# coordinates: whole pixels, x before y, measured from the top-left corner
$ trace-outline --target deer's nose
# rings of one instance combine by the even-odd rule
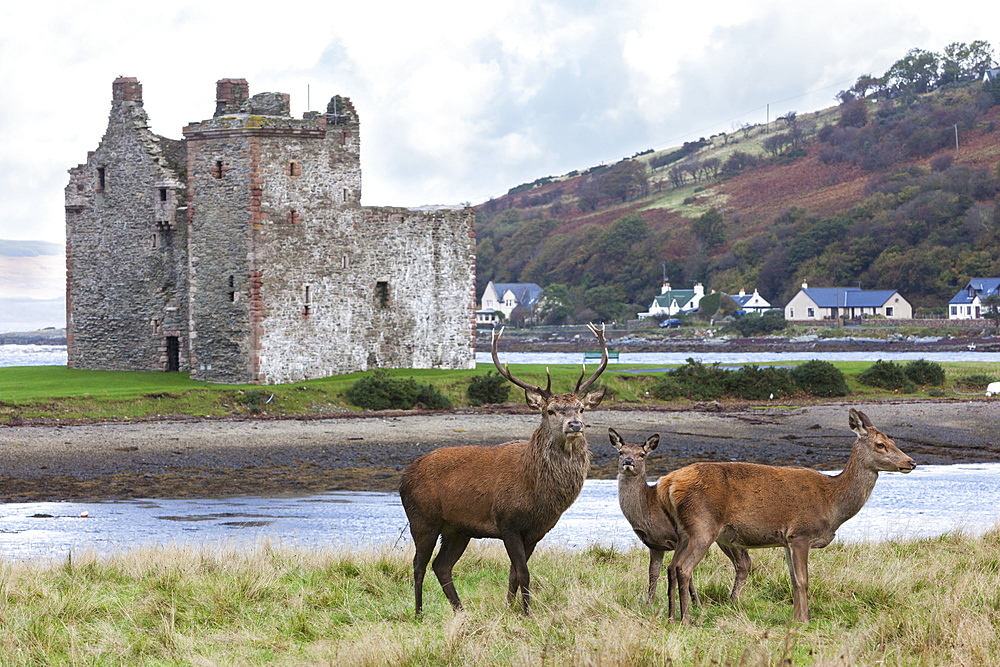
[[[578,432],[583,430],[583,423],[580,421],[570,421],[567,425],[568,429],[573,432]]]
[[[623,459],[622,460],[622,465],[625,467],[630,467],[634,465],[634,462],[632,457],[627,457]]]

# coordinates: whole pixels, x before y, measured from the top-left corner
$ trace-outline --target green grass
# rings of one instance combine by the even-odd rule
[[[665,617],[666,580],[653,606],[644,603],[648,551],[593,547],[578,552],[543,546],[531,559],[534,613],[527,618],[505,604],[508,559],[497,541],[476,542],[455,568],[455,582],[467,610],[453,614],[431,573],[425,582],[425,615],[419,620],[413,618],[410,547],[379,550],[296,549],[264,544],[255,548],[197,547],[143,548],[109,557],[77,554],[61,563],[0,562],[0,654],[4,665],[73,664],[220,664],[477,665],[481,664],[678,665],[878,664],[895,665],[999,664],[1000,660],[1000,594],[997,590],[999,530],[978,538],[955,534],[933,539],[833,546],[810,554],[810,624],[792,624],[789,578],[780,548],[754,551],[754,567],[742,598],[733,604],[726,600],[733,573],[727,560],[714,548],[694,572],[704,603],[693,610],[693,626],[683,627]]]
[[[365,374],[356,373],[284,385],[223,385],[192,381],[183,373],[73,370],[57,366],[0,368],[0,423],[16,423],[22,420],[117,420],[179,416],[218,417],[258,414],[273,415],[324,415],[356,410],[343,396],[349,386]],[[873,362],[833,362],[846,376],[854,398],[870,400],[904,396],[923,398],[958,397],[974,393],[973,389],[961,386],[960,379],[972,376],[1000,379],[1000,362],[950,362],[942,364],[946,371],[946,383],[940,388],[922,388],[912,394],[895,394],[862,385],[855,378]],[[600,381],[609,390],[604,407],[655,404],[646,393],[660,373],[624,373],[615,371],[632,370],[649,371],[651,367],[625,363],[611,365]],[[472,377],[493,370],[492,364],[479,364],[475,370],[397,369],[385,371],[390,377],[409,378],[436,386],[458,407],[467,406],[466,390]],[[575,385],[582,369],[577,365],[558,365],[549,367],[554,392],[569,392]],[[520,364],[509,366],[515,377],[545,387],[545,366]],[[508,402],[522,403],[521,390],[512,387]]]

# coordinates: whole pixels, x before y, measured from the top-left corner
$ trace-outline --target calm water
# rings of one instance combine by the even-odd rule
[[[69,552],[82,550],[111,554],[141,545],[252,545],[266,539],[283,545],[312,547],[397,545],[406,548],[410,539],[398,493],[333,493],[316,496],[265,498],[255,497],[203,500],[146,500],[88,503],[13,503],[0,506],[0,558],[17,559],[65,558]],[[864,541],[932,536],[961,529],[977,535],[993,527],[1000,519],[1000,464],[924,466],[907,475],[883,473],[866,507],[837,531],[839,541]],[[640,545],[618,507],[616,480],[588,480],[579,498],[540,545],[579,549],[594,543],[628,548]]]
[[[23,366],[54,365],[66,366],[67,361],[66,345],[0,345],[0,367]]]

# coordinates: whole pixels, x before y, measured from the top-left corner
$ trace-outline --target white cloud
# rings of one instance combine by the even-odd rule
[[[62,191],[70,169],[97,146],[106,124],[112,80],[118,75],[137,76],[143,84],[145,105],[156,132],[179,139],[183,125],[212,115],[217,78],[247,77],[253,92],[290,92],[294,112],[319,108],[335,93],[351,97],[361,117],[366,203],[393,205],[479,201],[536,178],[611,161],[646,148],[662,148],[730,127],[735,120],[759,121],[794,109],[800,113],[832,104],[835,93],[865,71],[878,74],[913,47],[939,51],[949,42],[985,39],[999,46],[1000,9],[965,0],[949,3],[843,0],[818,6],[791,0],[692,3],[687,6],[650,0],[521,0],[488,4],[446,0],[406,3],[379,0],[347,4],[303,2],[262,12],[200,2],[166,0],[160,3],[5,3],[0,14],[0,238],[63,240]]]

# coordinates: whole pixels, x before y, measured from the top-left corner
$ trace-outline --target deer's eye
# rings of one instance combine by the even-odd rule
[[[876,443],[876,448],[879,449],[886,449],[886,445],[884,443],[880,442]]]
[[[551,409],[547,410],[548,415],[555,415],[555,411]]]

